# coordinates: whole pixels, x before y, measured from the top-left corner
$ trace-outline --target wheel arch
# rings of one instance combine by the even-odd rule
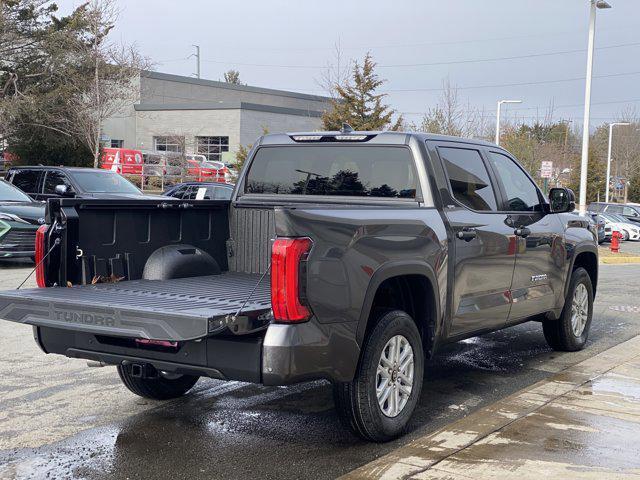
[[[362,345],[367,334],[375,324],[373,317],[378,308],[395,309],[405,310],[415,321],[421,334],[426,355],[430,356],[433,352],[440,326],[439,322],[441,309],[438,293],[438,285],[434,270],[425,262],[393,262],[382,266],[374,273],[369,284],[359,319],[356,337],[358,344]],[[389,292],[397,294],[390,297]]]
[[[596,293],[598,280],[598,256],[596,248],[592,248],[586,245],[577,248],[573,256],[565,284],[565,297],[568,292],[569,286],[571,279],[571,273],[577,268],[581,267],[586,270],[591,280],[594,297]]]

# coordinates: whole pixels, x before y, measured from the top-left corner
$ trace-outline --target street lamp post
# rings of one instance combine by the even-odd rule
[[[605,202],[607,203],[609,202],[610,184],[611,158],[612,152],[612,139],[613,127],[617,125],[618,126],[627,126],[631,124],[627,122],[613,122],[615,123],[610,123],[609,128],[608,156],[607,160],[606,181],[606,185]]]
[[[500,137],[500,124],[501,106],[502,104],[511,103],[522,103],[522,100],[500,100],[497,102],[496,125],[496,130],[495,141],[496,145],[499,145]]]
[[[590,14],[588,44],[587,55],[587,66],[585,88],[583,131],[580,179],[579,210],[581,214],[585,214],[586,210],[586,199],[587,177],[588,164],[590,111],[591,87],[592,74],[595,31],[596,9],[606,9],[612,7],[605,0],[590,0]]]

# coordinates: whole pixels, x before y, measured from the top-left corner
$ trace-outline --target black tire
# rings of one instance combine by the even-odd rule
[[[131,366],[127,365],[118,365],[117,370],[120,378],[123,383],[132,393],[145,398],[156,400],[165,400],[177,398],[184,395],[187,392],[195,385],[199,378],[199,376],[181,375],[176,378],[166,378],[159,373],[155,378],[147,378],[135,377],[131,375]]]
[[[394,439],[403,433],[416,407],[421,393],[424,370],[424,355],[421,337],[414,321],[406,312],[395,310],[383,314],[379,319],[364,343],[358,368],[353,381],[334,384],[334,398],[338,415],[342,423],[363,439],[376,442],[384,442]],[[407,340],[413,351],[414,364],[412,388],[405,405],[397,416],[391,417],[384,414],[379,404],[376,392],[377,370],[383,350],[391,338],[401,334]]]
[[[543,329],[545,338],[549,346],[557,351],[577,351],[583,349],[587,341],[593,313],[593,289],[591,280],[586,270],[581,267],[577,267],[572,273],[564,307],[559,320],[547,320],[543,321]],[[577,337],[572,327],[572,305],[576,288],[581,284],[585,286],[587,293],[588,302],[587,319],[581,334]]]

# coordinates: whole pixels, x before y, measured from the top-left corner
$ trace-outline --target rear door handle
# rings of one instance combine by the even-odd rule
[[[467,242],[468,242],[477,237],[477,232],[475,229],[465,228],[456,233],[456,237]]]
[[[519,228],[515,229],[514,234],[517,236],[525,238],[529,236],[531,234],[531,230],[525,227],[521,228]]]

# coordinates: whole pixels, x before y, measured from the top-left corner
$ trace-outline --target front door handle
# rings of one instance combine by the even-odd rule
[[[525,227],[521,227],[523,228],[519,228],[515,229],[514,234],[517,236],[524,238],[528,237],[532,232],[531,231],[531,230]]]
[[[457,238],[465,241],[468,242],[477,237],[477,232],[475,229],[465,228],[456,233]]]

